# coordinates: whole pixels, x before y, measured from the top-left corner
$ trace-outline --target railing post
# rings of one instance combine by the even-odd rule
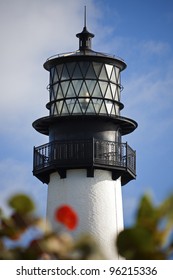
[[[33,172],[35,169],[35,145],[33,148]]]
[[[128,145],[126,141],[126,171],[128,167]]]
[[[134,172],[136,175],[136,149],[134,152]]]

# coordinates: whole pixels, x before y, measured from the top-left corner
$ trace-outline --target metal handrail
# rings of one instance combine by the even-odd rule
[[[53,59],[60,58],[60,57],[64,57],[76,55],[76,56],[80,55],[81,57],[81,55],[96,56],[103,56],[119,60],[123,62],[125,61],[122,58],[115,55],[107,54],[109,53],[104,53],[93,51],[83,51],[83,52],[79,50],[78,50],[76,51],[75,51],[63,53],[56,54],[49,57],[46,61],[47,62]]]
[[[110,167],[129,169],[133,174],[136,174],[136,154],[134,150],[126,143],[118,143],[118,142],[102,140],[93,138],[93,139],[82,140],[64,141],[55,141],[42,145],[38,147],[34,147],[34,170],[42,170],[51,166],[64,167],[81,166],[93,164],[105,166]]]

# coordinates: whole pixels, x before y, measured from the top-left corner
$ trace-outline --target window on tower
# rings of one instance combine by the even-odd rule
[[[50,96],[50,102],[47,107],[50,109],[50,114],[54,115],[83,114],[89,114],[115,116],[119,115],[122,108],[122,104],[120,102],[120,92],[121,88],[120,81],[120,72],[119,68],[113,65],[91,61],[80,61],[78,62],[70,62],[62,64],[58,64],[57,66],[52,68],[50,72],[50,82],[49,86]]]

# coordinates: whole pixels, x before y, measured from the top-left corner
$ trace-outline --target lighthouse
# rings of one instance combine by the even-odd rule
[[[80,235],[88,233],[95,238],[107,259],[119,259],[115,246],[116,236],[123,228],[122,187],[131,180],[136,178],[136,153],[126,142],[122,141],[122,136],[132,133],[137,128],[137,122],[120,114],[124,106],[121,102],[121,94],[123,87],[121,83],[121,73],[126,67],[124,60],[112,55],[94,51],[92,45],[93,34],[89,32],[84,21],[83,31],[76,35],[79,40],[79,47],[77,51],[60,54],[51,57],[44,63],[44,67],[49,73],[49,101],[46,106],[49,112],[48,116],[40,118],[32,123],[35,130],[50,137],[48,143],[34,148],[33,173],[40,181],[48,185],[47,210],[47,218],[55,231],[59,228],[54,218],[55,210],[62,205],[67,204],[73,208],[78,214],[79,222],[77,229],[73,232],[74,238]]]

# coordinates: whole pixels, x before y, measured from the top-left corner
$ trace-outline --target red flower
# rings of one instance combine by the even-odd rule
[[[66,226],[69,230],[74,230],[76,227],[78,223],[78,217],[76,213],[70,206],[66,205],[62,205],[62,206],[57,209],[56,208],[55,215],[55,219],[59,222]]]

